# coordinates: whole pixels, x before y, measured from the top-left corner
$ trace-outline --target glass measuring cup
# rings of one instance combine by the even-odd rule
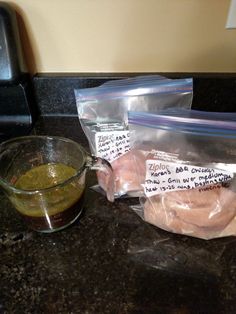
[[[60,137],[48,136],[25,136],[12,139],[5,142],[0,145],[0,185],[13,205],[31,228],[37,231],[44,232],[50,232],[57,231],[66,227],[74,222],[79,216],[82,210],[85,186],[86,173],[88,169],[103,171],[108,178],[110,183],[107,195],[108,200],[113,201],[114,189],[114,181],[112,169],[109,163],[103,159],[91,156],[77,143],[69,139]]]

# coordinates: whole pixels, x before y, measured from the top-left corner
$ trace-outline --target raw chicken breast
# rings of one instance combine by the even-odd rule
[[[177,233],[184,234],[206,239],[214,238],[220,236],[224,236],[224,231],[231,223],[234,219],[236,214],[236,194],[228,189],[223,187],[214,187],[210,190],[202,190],[194,189],[186,191],[180,191],[170,192],[151,197],[147,199],[144,205],[144,220],[163,229]],[[236,230],[234,230],[234,234],[236,234]],[[228,230],[226,235],[229,235]]]
[[[111,163],[113,169],[115,180],[115,193],[118,197],[125,194],[134,195],[140,191],[143,191],[141,184],[144,180],[145,176],[145,156],[143,152],[135,150],[131,150],[117,159]],[[99,184],[106,192],[108,187],[107,178],[102,172],[98,171],[97,174]]]

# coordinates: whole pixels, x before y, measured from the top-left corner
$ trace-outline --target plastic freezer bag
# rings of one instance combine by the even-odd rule
[[[207,239],[236,235],[236,183],[235,179],[236,165],[236,129],[235,114],[224,114],[225,121],[219,120],[217,113],[203,113],[195,111],[182,116],[174,115],[163,116],[142,112],[130,112],[129,120],[133,149],[145,157],[141,167],[140,162],[136,169],[140,186],[143,188],[143,195],[140,199],[140,205],[132,207],[144,220],[154,225],[171,232]]]
[[[128,120],[128,110],[139,111],[147,111],[158,112],[172,108],[190,108],[192,101],[192,79],[179,79],[173,80],[157,75],[152,76],[144,76],[125,79],[121,80],[109,81],[99,87],[75,90],[75,94],[79,118],[83,129],[88,140],[92,154],[107,159],[111,164],[113,168],[115,177],[115,197],[119,197],[125,195],[136,195],[137,185],[133,178],[135,173],[133,167],[126,168],[126,165],[132,163],[133,155],[129,154],[130,148],[130,144]],[[107,178],[100,172],[98,172],[98,181],[103,190],[107,191]]]

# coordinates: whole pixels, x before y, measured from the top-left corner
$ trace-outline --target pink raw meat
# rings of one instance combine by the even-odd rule
[[[145,155],[140,151],[132,150],[115,160],[111,164],[113,169],[115,180],[115,193],[118,195],[122,195],[132,193],[143,190],[141,184],[144,180],[145,176]],[[103,173],[98,171],[97,174],[99,185],[106,191],[108,186],[107,178]]]
[[[206,239],[213,238],[219,236],[224,236],[223,230],[228,226],[235,217],[236,213],[236,194],[228,189],[221,187],[217,187],[210,190],[201,191],[197,189],[194,189],[186,191],[180,191],[170,192],[148,198],[144,205],[144,217],[145,221],[164,229],[172,232],[189,235]],[[236,230],[233,231],[236,235]]]

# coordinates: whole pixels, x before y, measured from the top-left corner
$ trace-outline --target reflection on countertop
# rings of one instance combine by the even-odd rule
[[[88,188],[86,198],[86,203],[82,217],[72,226],[60,232],[52,234],[40,234],[27,229],[3,194],[0,197],[0,254],[0,313],[117,313],[121,314],[132,313],[174,313],[235,313],[236,303],[236,238],[233,237],[206,241],[168,233],[143,222],[128,206],[138,201],[125,199],[110,203],[101,195]],[[88,145],[80,127],[78,119],[74,117],[40,117],[32,133],[64,136],[79,142],[88,150]],[[96,182],[95,174],[89,173],[87,185],[90,186]]]

